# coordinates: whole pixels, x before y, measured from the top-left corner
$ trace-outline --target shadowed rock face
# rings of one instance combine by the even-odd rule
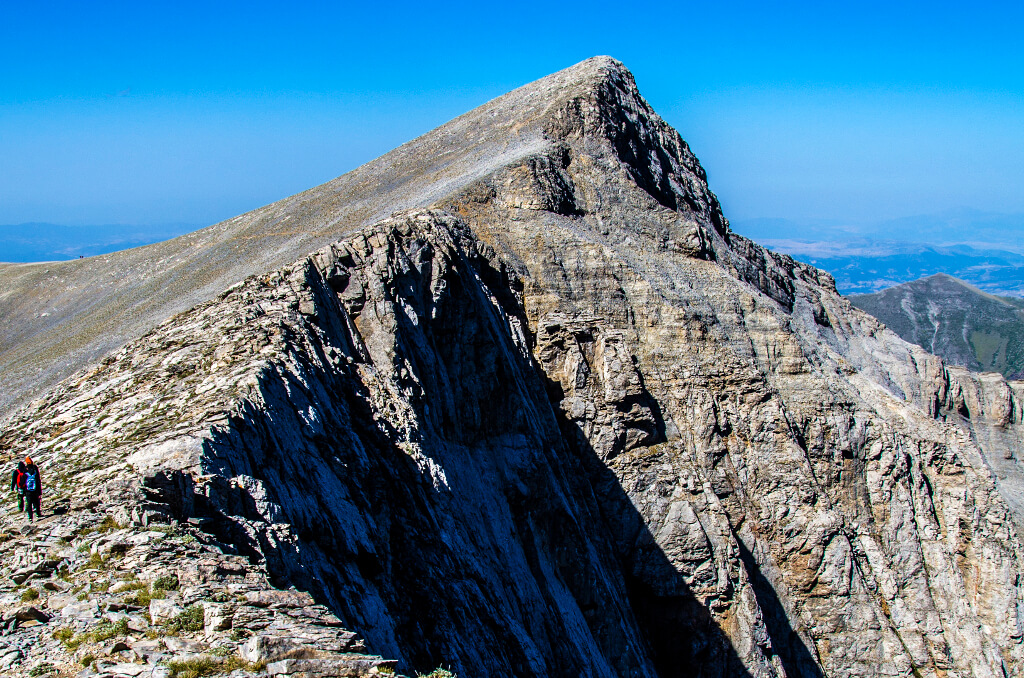
[[[301,238],[289,246],[306,247],[157,326],[10,417],[0,443],[7,450],[35,449],[43,464],[64,469],[56,491],[72,495],[114,478],[149,488],[134,520],[199,517],[204,530],[261,566],[276,585],[302,588],[406,672],[450,665],[463,676],[756,676],[1021,675],[1024,671],[1017,523],[1024,505],[1017,459],[1022,419],[1020,383],[971,376],[904,342],[837,294],[830,277],[731,233],[698,163],[681,138],[651,110],[620,63],[599,57],[513,93],[394,153],[437,139],[442,176],[418,206],[369,225]],[[293,206],[384,175],[370,167],[282,203]],[[395,186],[424,180],[430,166],[388,177]],[[464,144],[452,130],[475,130]]]

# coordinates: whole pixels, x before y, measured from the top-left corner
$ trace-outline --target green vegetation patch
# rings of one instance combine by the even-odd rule
[[[107,515],[98,525],[80,530],[77,536],[84,536],[96,533],[107,533],[124,527],[118,523],[112,516]]]
[[[197,604],[187,608],[181,613],[163,623],[163,627],[170,633],[175,634],[186,632],[196,632],[201,631],[204,627],[204,615],[202,606]]]
[[[1005,348],[1008,341],[998,333],[993,332],[973,331],[969,337],[978,362],[983,368],[1001,370],[1005,365]]]
[[[127,619],[123,619],[115,623],[102,623],[95,630],[76,635],[75,636],[70,628],[64,627],[55,631],[52,637],[61,641],[69,651],[73,651],[85,643],[99,643],[117,637],[126,637],[129,632]]]
[[[265,667],[265,662],[249,663],[237,656],[233,656],[224,658],[212,656],[202,656],[184,660],[172,660],[166,664],[170,678],[198,678],[223,674],[240,669],[252,673],[261,672]]]
[[[161,577],[153,581],[152,588],[167,591],[171,591],[178,590],[180,584],[177,576],[172,574]]]

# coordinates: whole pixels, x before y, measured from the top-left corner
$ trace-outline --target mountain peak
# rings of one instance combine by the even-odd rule
[[[0,284],[8,293],[0,299],[0,316],[9,320],[0,327],[0,376],[6,385],[0,399],[1,414],[174,314],[209,300],[247,276],[273,270],[360,229],[407,210],[422,209],[448,201],[487,177],[535,157],[564,157],[565,144],[610,145],[635,183],[668,209],[684,208],[722,233],[726,227],[716,199],[707,188],[705,173],[681,137],[646,104],[627,68],[612,57],[597,56],[511,91],[334,180],[207,228],[165,242],[81,260],[0,267]],[[80,309],[89,307],[91,312],[83,318]]]
[[[904,288],[921,289],[928,289],[954,295],[968,294],[983,298],[989,301],[1016,308],[1016,299],[996,295],[986,292],[966,281],[946,273],[940,272],[923,278],[898,285],[890,289]]]
[[[852,303],[880,320],[904,339],[920,346],[950,362],[977,371],[996,371],[1011,379],[1024,375],[1024,342],[1024,321],[1021,317],[1024,300],[997,296],[983,291],[960,279],[942,272],[913,281],[900,284],[873,294],[850,296]]]

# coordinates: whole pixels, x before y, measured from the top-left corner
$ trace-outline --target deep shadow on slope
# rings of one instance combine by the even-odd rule
[[[441,664],[464,676],[747,676],[733,646],[660,549],[621,486],[584,439],[563,437],[568,426],[549,402],[542,374],[510,327],[511,316],[526,324],[513,293],[487,288],[507,276],[473,250],[473,242],[459,240],[447,251],[448,269],[414,265],[427,248],[416,240],[393,244],[414,264],[386,284],[388,298],[417,310],[415,316],[396,314],[393,392],[380,392],[380,383],[365,380],[365,349],[344,306],[313,265],[306,276],[318,303],[311,324],[290,328],[294,353],[267,367],[260,380],[260,405],[249,401],[207,444],[209,478],[198,483],[194,510],[209,518],[209,531],[266,563],[278,583],[308,590],[367,640],[371,650],[400,658],[402,671],[428,671]],[[649,543],[642,576],[632,566],[633,544]],[[441,288],[445,295],[435,300],[430,291]],[[346,360],[329,359],[340,351]],[[402,411],[388,418],[381,411]]]
[[[771,583],[764,575],[754,556],[741,539],[737,538],[735,542],[739,551],[741,560],[748,575],[759,606],[763,614],[773,648],[780,659],[789,678],[821,678],[823,674],[811,651],[805,644],[791,624],[783,605]]]
[[[602,524],[612,542],[633,615],[644,638],[647,649],[660,677],[671,678],[750,675],[741,662],[731,642],[704,605],[695,596],[683,577],[660,547],[615,474],[608,468],[574,423],[559,416],[565,439],[585,471],[601,512]]]
[[[632,609],[646,641],[660,676],[733,676],[748,675],[728,638],[711,615],[707,607],[696,598],[680,573],[660,547],[616,475],[601,459],[576,424],[561,415],[560,423],[565,439],[585,469],[617,552]],[[777,655],[788,678],[820,678],[822,674],[812,653],[792,627],[781,601],[753,556],[740,539],[735,539],[741,559],[766,625],[772,647],[763,649],[767,658]],[[551,390],[559,388],[552,383]]]

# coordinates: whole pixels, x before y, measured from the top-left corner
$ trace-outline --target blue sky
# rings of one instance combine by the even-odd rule
[[[611,54],[630,67],[649,102],[690,141],[729,217],[875,221],[964,207],[1003,213],[1024,213],[1024,3],[781,3],[475,3],[471,4],[217,3],[32,3],[8,0],[0,10],[0,224],[47,222],[62,224],[211,224],[333,178],[510,89],[596,54]]]

